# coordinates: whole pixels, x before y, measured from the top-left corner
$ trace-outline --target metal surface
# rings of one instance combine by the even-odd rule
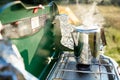
[[[94,60],[94,62],[98,60],[96,59],[99,54],[100,46],[102,45],[100,35],[101,37],[100,33],[101,27],[96,25],[92,26],[93,27],[88,27],[84,25],[82,25],[75,28],[76,33],[77,32],[80,33],[80,42],[79,42],[81,46],[82,44],[82,50],[80,55],[79,56],[79,57],[77,61],[80,63],[85,64],[89,64],[90,62],[88,61],[91,61],[89,56],[91,56],[91,54],[94,59],[93,62]],[[77,55],[79,52],[76,52]]]
[[[112,65],[109,63],[104,63],[104,64],[99,61],[99,63],[97,64],[90,64],[90,71],[85,71],[77,70],[76,67],[76,62],[74,58],[73,53],[69,52],[65,52],[62,57],[58,63],[58,64],[54,70],[53,71],[48,78],[48,80],[119,80],[114,72],[111,72],[115,70],[114,69],[113,65]],[[111,71],[108,71],[108,69],[111,69]],[[103,61],[105,60],[103,59],[102,59]],[[107,60],[109,61],[108,58]]]

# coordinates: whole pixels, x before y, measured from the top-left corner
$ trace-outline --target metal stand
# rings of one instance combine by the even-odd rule
[[[97,64],[90,64],[90,71],[86,71],[78,70],[76,68],[76,61],[74,57],[75,57],[73,53],[74,52],[64,52],[64,53],[59,61],[57,65],[53,70],[54,72],[49,75],[48,80],[120,80],[118,79],[117,79],[116,74],[115,74],[111,71],[114,71],[114,67],[113,66],[110,62],[109,59],[104,59],[106,58],[100,59],[101,61]],[[110,63],[106,63],[103,61],[106,61]]]

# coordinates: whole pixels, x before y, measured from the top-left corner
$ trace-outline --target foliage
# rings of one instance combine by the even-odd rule
[[[120,22],[119,24],[120,18],[120,14],[119,16],[120,11],[120,7],[112,6],[100,6],[98,7],[100,11],[103,15],[106,20],[106,24],[104,25],[105,29],[105,31],[107,43],[105,54],[111,57],[116,60],[119,64],[120,66]]]
[[[98,0],[78,0],[79,3],[87,4],[91,3],[95,1],[100,1],[99,4],[100,5],[112,5],[110,4],[115,5],[119,5],[120,7],[120,0],[100,0],[102,1]],[[56,1],[58,3],[64,4],[69,3],[73,3],[71,4],[76,3],[77,0],[53,0]]]
[[[106,30],[106,33],[107,45],[106,49],[105,54],[111,57],[116,60],[119,64],[120,66],[120,44],[119,46],[120,42],[120,30],[116,29],[112,27],[104,29]]]

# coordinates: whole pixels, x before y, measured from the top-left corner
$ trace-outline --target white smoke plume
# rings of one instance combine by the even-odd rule
[[[82,17],[82,21],[83,23],[82,24],[87,27],[91,27],[96,25],[97,26],[102,27],[104,24],[104,19],[102,15],[100,13],[97,7],[98,1],[95,1],[92,6],[89,7],[88,11],[86,11],[86,12],[82,14],[81,19]]]

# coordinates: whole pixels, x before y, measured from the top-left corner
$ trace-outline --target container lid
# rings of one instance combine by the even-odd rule
[[[100,32],[100,28],[102,28],[96,25],[94,25],[91,27],[92,26],[88,27],[84,25],[80,25],[82,26],[75,27],[75,31],[83,33],[91,33]]]

